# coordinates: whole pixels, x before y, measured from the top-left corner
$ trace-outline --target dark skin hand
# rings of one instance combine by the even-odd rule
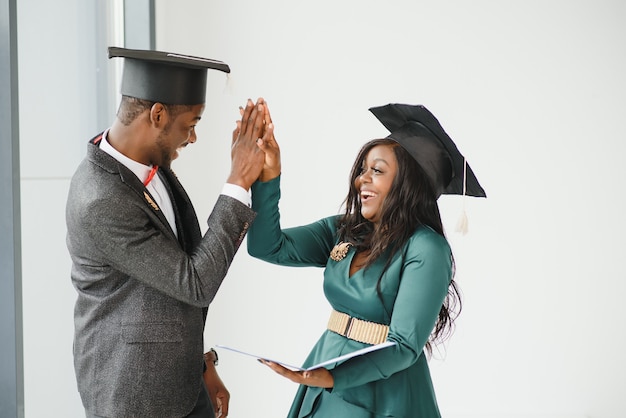
[[[326,388],[332,388],[334,385],[334,380],[332,375],[328,370],[323,367],[308,371],[295,371],[287,368],[277,363],[259,358],[259,362],[266,365],[277,373],[296,383],[308,386]]]
[[[206,361],[206,370],[203,375],[204,381],[208,391],[214,410],[216,417],[224,418],[228,416],[229,410],[229,406],[230,394],[218,374],[212,361]]]
[[[272,134],[271,129],[264,129],[265,114],[264,105],[261,98],[255,105],[249,98],[246,107],[243,112],[241,121],[237,124],[239,129],[236,136],[233,134],[233,141],[231,151],[231,172],[227,180],[227,183],[236,184],[249,191],[251,185],[258,179],[263,167],[265,160],[265,154],[259,146]]]
[[[267,103],[262,97],[257,101],[257,105],[263,105],[264,114],[263,115],[263,136],[261,141],[257,141],[258,147],[264,152],[265,156],[264,164],[258,181],[266,182],[280,176],[281,170],[280,149],[274,136],[274,127]],[[240,113],[242,116],[242,121],[237,121],[237,125],[233,133],[233,142],[240,134],[245,112],[244,107],[240,107]]]

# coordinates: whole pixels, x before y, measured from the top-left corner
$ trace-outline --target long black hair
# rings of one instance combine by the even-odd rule
[[[349,191],[345,201],[345,213],[339,219],[338,232],[340,241],[352,243],[359,252],[368,252],[363,269],[370,266],[381,257],[386,257],[385,271],[395,254],[402,249],[418,227],[426,225],[442,236],[445,236],[435,193],[426,174],[413,157],[396,142],[387,138],[371,140],[363,146],[358,154],[351,171]],[[383,203],[379,222],[375,224],[364,218],[361,213],[361,202],[356,184],[356,180],[361,174],[365,158],[371,149],[380,145],[392,146],[398,165],[398,169],[390,190]],[[446,297],[440,310],[435,326],[425,347],[429,354],[432,353],[432,345],[444,341],[453,330],[453,322],[460,313],[462,306],[460,293],[453,274]],[[380,298],[381,273],[377,285],[377,289]]]

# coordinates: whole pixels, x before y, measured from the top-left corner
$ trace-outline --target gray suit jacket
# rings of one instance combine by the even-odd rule
[[[79,392],[86,410],[96,415],[107,417],[179,417],[187,415],[195,405],[202,383],[203,361],[203,332],[206,309],[214,297],[255,215],[251,209],[235,199],[221,194],[208,220],[208,232],[202,237],[193,207],[183,188],[170,170],[159,168],[159,174],[170,189],[179,235],[177,239],[161,211],[138,178],[129,170],[94,144],[96,137],[88,146],[88,153],[72,178],[66,208],[67,244],[73,263],[71,277],[78,294],[75,309],[74,363]]]

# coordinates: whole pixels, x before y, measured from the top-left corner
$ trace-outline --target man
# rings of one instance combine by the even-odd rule
[[[209,217],[207,233],[202,237],[196,215],[189,198],[170,168],[180,149],[196,141],[195,127],[204,110],[207,69],[229,72],[228,65],[218,61],[161,52],[109,48],[109,57],[124,57],[120,106],[113,126],[89,141],[87,155],[73,176],[66,206],[67,244],[73,263],[71,277],[78,294],[75,309],[74,363],[79,391],[88,417],[214,417],[214,410],[224,416],[228,413],[228,392],[215,371],[213,361],[203,361],[203,331],[208,306],[214,297],[255,215],[250,206],[249,187],[259,177],[264,161],[262,146],[265,131],[262,99],[255,105],[249,99],[233,140],[230,176]]]

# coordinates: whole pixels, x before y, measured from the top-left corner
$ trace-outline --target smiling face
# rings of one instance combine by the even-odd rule
[[[361,209],[362,216],[375,224],[380,220],[384,201],[390,191],[398,170],[398,164],[392,145],[377,145],[370,150],[366,155],[362,163],[360,175],[355,178],[355,186],[360,193]]]
[[[183,112],[173,114],[157,138],[155,144],[155,152],[153,164],[164,167],[169,167],[172,161],[178,157],[180,149],[191,143],[196,142],[196,138],[195,126],[201,118],[205,106],[201,104],[188,107]]]

